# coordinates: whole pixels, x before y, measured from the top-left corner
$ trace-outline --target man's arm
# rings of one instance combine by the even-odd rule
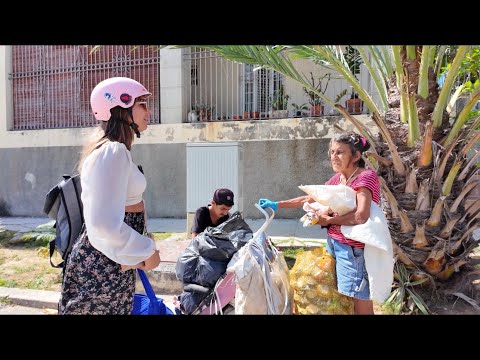
[[[194,216],[193,224],[191,229],[192,239],[196,237],[197,235],[205,230],[206,226],[205,222],[202,215],[203,210],[204,209],[200,208],[196,210],[195,217]]]

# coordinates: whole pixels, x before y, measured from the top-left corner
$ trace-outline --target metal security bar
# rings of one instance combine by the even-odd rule
[[[282,75],[267,69],[262,69],[255,71],[252,65],[239,64],[222,58],[212,51],[196,47],[184,50],[183,61],[185,80],[185,89],[183,101],[184,105],[184,122],[241,120],[256,119],[266,119],[272,117],[272,103],[274,99],[275,92],[282,86],[284,79]]]
[[[314,116],[335,115],[339,114],[332,106],[324,102],[320,98],[304,88],[295,81],[287,79],[282,75],[272,70],[249,65],[239,64],[225,59],[210,50],[196,47],[184,49],[183,57],[184,87],[183,101],[184,107],[183,116],[185,122],[244,120],[263,120],[281,118]],[[350,96],[353,100],[353,89],[345,79],[338,73],[331,69],[318,66],[305,59],[296,59],[297,66],[316,89],[329,98],[341,104],[353,114],[365,113],[369,110],[361,104],[350,106]],[[371,92],[371,86],[368,72],[364,68],[364,64],[357,64],[353,69],[361,84]],[[379,94],[371,94],[375,97]]]
[[[151,113],[149,124],[160,124],[160,52],[156,47],[140,46],[102,46],[92,54],[92,46],[42,46],[35,46],[12,46],[12,71],[9,75],[13,91],[13,130],[89,127],[97,124],[90,107],[90,94],[95,85],[105,79],[116,76],[130,77],[142,83],[152,94],[149,103]]]

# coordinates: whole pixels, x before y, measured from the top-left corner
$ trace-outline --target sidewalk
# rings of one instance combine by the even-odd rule
[[[304,227],[300,221],[293,219],[274,219],[266,231],[268,235],[276,240],[285,242],[288,238],[296,238],[300,243],[308,240],[321,241],[325,241],[326,237],[326,230],[322,229],[318,226]],[[22,231],[26,232],[31,230],[39,225],[44,224],[52,220],[46,217],[0,217],[0,226],[13,231]],[[186,233],[186,219],[160,218],[150,218],[148,221],[148,232]],[[244,219],[254,232],[257,231],[264,222],[264,219]]]
[[[60,298],[60,292],[28,289],[23,289],[0,287],[0,299],[7,299],[8,304],[4,306],[0,306],[0,314],[26,314],[30,313],[29,309],[33,308],[37,309],[41,309],[45,310],[40,314],[57,314],[58,306],[58,302]],[[173,310],[174,312],[173,295],[156,295],[162,298],[166,306]],[[18,307],[24,307],[19,312]],[[12,306],[11,310],[7,309]]]

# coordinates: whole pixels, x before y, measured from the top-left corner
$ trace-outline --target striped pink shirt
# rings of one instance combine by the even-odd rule
[[[375,203],[379,204],[380,200],[380,186],[378,177],[376,173],[372,170],[366,169],[355,178],[348,186],[356,191],[362,187],[366,188],[370,190],[372,194],[372,199]],[[329,236],[341,243],[360,248],[364,248],[365,244],[357,241],[345,238],[343,234],[341,233],[340,228],[341,225],[332,224],[329,227],[327,232]],[[338,173],[335,175],[324,184],[328,185],[336,185],[340,184],[340,173]]]

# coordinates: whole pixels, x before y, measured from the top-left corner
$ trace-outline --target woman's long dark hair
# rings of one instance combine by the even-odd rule
[[[99,131],[94,134],[94,139],[88,142],[83,148],[78,167],[78,172],[81,173],[81,168],[86,157],[93,151],[109,141],[114,141],[122,143],[130,150],[134,140],[134,133],[130,125],[132,121],[132,107],[126,109],[119,106],[116,106],[110,110],[111,116],[108,121],[101,121],[99,125]]]
[[[349,145],[350,149],[351,149],[352,155],[355,155],[358,150],[362,156],[371,146],[366,138],[352,131],[353,132],[348,132],[335,135],[332,141]],[[359,167],[364,168],[366,163],[362,157],[358,160],[357,164]]]

